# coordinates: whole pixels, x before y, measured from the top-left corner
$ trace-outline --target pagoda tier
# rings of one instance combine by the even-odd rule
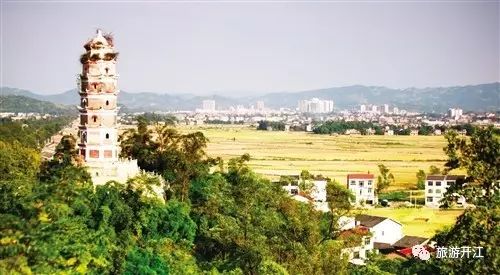
[[[86,52],[81,56],[80,60],[82,64],[82,72],[79,76],[78,82],[80,98],[80,104],[78,108],[80,112],[79,139],[79,153],[84,158],[87,163],[111,163],[118,160],[119,152],[117,124],[117,95],[119,91],[117,87],[117,81],[118,75],[116,71],[116,60],[118,53],[114,51],[112,37],[103,35],[99,29],[96,36],[84,45]]]

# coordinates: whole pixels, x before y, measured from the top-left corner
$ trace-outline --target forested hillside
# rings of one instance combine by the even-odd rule
[[[20,112],[25,113],[37,113],[44,114],[61,115],[76,114],[76,108],[59,104],[55,104],[51,102],[43,101],[24,96],[16,95],[0,95],[0,112],[12,112],[16,113]]]
[[[477,208],[466,210],[454,227],[437,235],[436,240],[440,246],[483,246],[485,257],[480,261],[472,259],[393,260],[374,256],[366,266],[350,266],[340,249],[361,243],[361,238],[341,238],[337,222],[339,215],[347,215],[353,210],[349,200],[353,197],[344,186],[330,181],[327,186],[327,199],[332,212],[322,213],[314,210],[312,205],[295,201],[284,192],[280,184],[274,184],[254,173],[247,164],[251,156],[245,155],[225,163],[219,158],[212,159],[205,154],[207,139],[200,133],[181,134],[171,127],[156,128],[155,133],[147,128],[146,118],[139,118],[138,128],[129,130],[121,137],[122,157],[137,159],[142,169],[157,173],[165,183],[165,196],[157,197],[151,188],[161,182],[157,176],[141,175],[123,183],[111,182],[95,187],[75,149],[75,139],[69,136],[62,138],[51,161],[41,162],[39,151],[27,141],[13,139],[10,131],[0,130],[0,274],[284,274],[493,274],[498,270],[499,254],[495,253],[499,234],[498,189],[492,185],[492,179],[498,180],[498,166],[494,166],[500,151],[498,139],[490,129],[476,131],[469,142],[454,134],[448,134],[449,145],[446,152],[450,158],[448,169],[465,168],[472,180],[478,183],[472,187],[494,191],[480,200],[473,201]],[[461,186],[452,192],[471,194],[470,186]],[[27,132],[36,128],[25,127]]]

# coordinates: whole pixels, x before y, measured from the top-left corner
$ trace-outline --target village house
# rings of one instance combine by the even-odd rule
[[[300,188],[298,185],[298,178],[294,184],[289,183],[288,185],[283,186],[283,189],[294,199],[301,202],[306,203],[311,203],[317,211],[324,212],[328,212],[329,210],[328,204],[326,200],[326,188],[327,180],[313,180],[313,186],[309,193],[300,190]]]
[[[344,248],[340,251],[342,255],[347,255],[349,262],[356,265],[363,265],[365,261],[368,257],[370,253],[374,252],[374,239],[371,235],[369,228],[358,225],[352,228],[347,229],[340,232],[339,239],[343,241]]]
[[[347,188],[352,191],[355,196],[356,200],[354,203],[357,205],[364,205],[362,204],[374,205],[378,203],[378,199],[375,193],[375,183],[373,174],[347,174]]]
[[[411,256],[411,248],[415,245],[425,245],[429,242],[428,238],[416,236],[404,236],[402,232],[402,225],[398,222],[390,218],[368,215],[358,215],[355,217],[339,217],[338,226],[341,231],[340,237],[352,236],[352,234],[358,234],[358,240],[361,236],[362,243],[356,244],[345,242],[346,248],[341,251],[348,253],[350,262],[354,264],[363,264],[364,260],[369,252],[388,254],[393,254],[399,257],[406,257]]]
[[[402,225],[398,222],[392,219],[385,217],[374,216],[368,215],[357,215],[355,218],[357,224],[368,228],[372,234],[374,239],[374,248],[378,249],[382,249],[390,248],[395,243],[399,240],[403,238]]]
[[[425,192],[425,205],[428,207],[439,207],[441,204],[441,200],[449,187],[457,182],[457,180],[463,180],[466,178],[462,175],[430,175],[426,177]],[[458,205],[465,206],[466,202],[464,196],[457,196],[456,202]]]

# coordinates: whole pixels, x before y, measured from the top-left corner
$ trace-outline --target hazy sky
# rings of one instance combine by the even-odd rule
[[[94,34],[97,27],[114,34],[117,49],[120,53],[118,68],[120,76],[119,85],[123,90],[138,92],[181,93],[207,94],[220,91],[257,92],[295,91],[357,84],[386,86],[396,88],[477,84],[500,80],[500,35],[499,2],[418,1],[338,2],[187,2],[112,2],[100,3],[96,1],[24,2],[0,0],[2,4],[1,19],[1,85],[26,89],[42,93],[57,93],[76,87],[76,76],[80,71],[79,56],[83,51],[82,45]]]

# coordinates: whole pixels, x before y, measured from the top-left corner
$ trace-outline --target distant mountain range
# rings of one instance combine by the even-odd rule
[[[193,110],[200,107],[203,99],[215,99],[217,108],[226,108],[230,106],[255,104],[259,100],[263,100],[267,107],[276,108],[284,107],[296,109],[298,100],[314,98],[334,100],[336,109],[347,109],[356,108],[361,104],[387,104],[412,111],[437,112],[444,112],[451,107],[458,107],[468,111],[500,111],[500,82],[486,84],[448,87],[394,89],[383,87],[358,85],[297,92],[288,92],[272,93],[256,96],[231,97],[218,95],[208,96],[161,94],[142,92],[134,93],[123,91],[119,94],[118,103],[127,111],[166,111]],[[18,95],[64,105],[76,105],[79,101],[79,96],[76,89],[70,90],[59,94],[45,95],[38,94],[30,91],[6,87],[2,87],[0,95]]]
[[[59,115],[64,114],[76,114],[77,110],[67,105],[57,104],[28,97],[19,95],[0,95],[0,112],[18,112],[31,113],[29,112],[38,113]]]

